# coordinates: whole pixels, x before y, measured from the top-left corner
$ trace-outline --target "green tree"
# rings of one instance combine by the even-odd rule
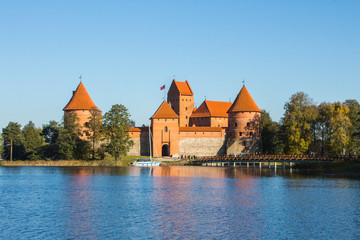
[[[290,97],[290,101],[286,103],[284,107],[285,111],[282,123],[284,127],[284,135],[286,143],[286,152],[289,154],[303,154],[307,152],[312,139],[311,134],[311,124],[316,117],[316,107],[313,103],[311,98],[306,94],[302,92],[298,92]]]
[[[108,141],[107,150],[117,161],[120,157],[120,155],[126,155],[130,148],[133,144],[133,142],[130,138],[129,134],[130,124],[130,115],[126,107],[120,104],[121,105],[117,104],[112,106],[112,108],[104,115],[103,120],[103,125],[106,135]]]
[[[269,113],[267,111],[263,110],[262,111],[260,123],[261,133],[262,145],[263,153],[270,154],[282,154],[284,151],[284,145],[282,139],[283,135],[282,133],[282,129],[278,123],[273,121],[272,120]]]
[[[10,123],[6,127],[2,129],[2,135],[4,139],[5,153],[7,159],[11,159],[9,160],[12,161],[14,156],[14,159],[20,159],[23,157],[24,151],[22,144],[22,138],[23,138],[20,124],[13,122],[8,122]]]
[[[355,154],[359,154],[360,150],[360,105],[358,101],[354,99],[350,99],[345,101],[343,104],[349,108],[349,112],[348,116],[352,125],[349,130],[350,138],[349,143],[347,147],[347,151],[350,153]]]
[[[34,123],[30,121],[27,125],[25,125],[22,131],[23,131],[24,141],[25,154],[25,158],[31,160],[36,160],[41,159],[41,147],[42,147],[44,143],[43,139],[41,135],[41,130],[36,128]]]
[[[75,151],[77,143],[77,139],[81,136],[81,129],[79,124],[79,120],[75,112],[69,112],[64,115],[62,126],[59,130],[58,144],[59,150],[59,157],[63,159],[70,160],[75,158]]]
[[[325,102],[320,104],[317,108],[318,113],[317,120],[318,137],[319,141],[319,151],[322,155],[326,154],[330,154],[330,142],[332,131],[331,118],[333,114],[333,105],[330,103],[325,103]]]
[[[55,159],[59,158],[59,134],[61,127],[56,121],[49,121],[49,123],[42,126],[42,134],[45,140],[46,145],[43,148],[44,157],[47,158],[51,159]]]
[[[95,109],[91,109],[93,110],[90,110],[90,115],[89,120],[87,124],[85,124],[86,130],[86,135],[88,139],[92,142],[92,158],[94,161],[95,157],[95,147],[99,140],[101,139],[102,135],[102,117],[101,112]]]

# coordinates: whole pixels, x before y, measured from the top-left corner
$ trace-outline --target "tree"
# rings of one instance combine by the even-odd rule
[[[322,155],[331,153],[330,152],[330,142],[332,131],[331,121],[330,120],[333,114],[333,105],[330,103],[325,103],[325,102],[320,104],[317,108],[318,114],[316,122],[317,122],[318,136],[317,136],[319,140],[320,146],[319,146],[321,154]]]
[[[282,121],[285,130],[286,150],[287,154],[303,154],[308,151],[312,139],[311,134],[311,127],[310,123],[313,122],[316,117],[316,107],[313,103],[311,98],[306,94],[302,92],[298,92],[292,95],[289,102],[286,103],[284,107],[285,111]]]
[[[349,117],[348,118],[349,109],[348,107],[338,102],[337,102],[333,104],[333,113],[331,118],[330,121],[332,128],[331,140],[330,142],[331,152],[334,154],[345,154],[346,147],[349,142],[350,139],[349,130],[351,127],[351,123]]]
[[[74,159],[74,153],[76,146],[77,140],[81,135],[81,131],[79,123],[79,120],[75,112],[69,112],[65,114],[63,119],[62,128],[59,128],[59,135],[58,140],[59,152],[60,158],[69,160]]]
[[[353,154],[359,154],[360,150],[360,105],[358,101],[354,99],[350,99],[345,101],[343,104],[349,108],[349,112],[348,116],[352,125],[349,130],[350,139],[347,147],[347,151]]]
[[[95,147],[96,143],[100,140],[102,136],[101,132],[102,128],[102,119],[101,112],[95,109],[91,109],[93,110],[90,110],[90,115],[89,120],[87,124],[85,124],[86,129],[87,127],[86,134],[87,138],[92,142],[92,158],[94,161],[95,157]]]
[[[282,154],[284,149],[284,145],[282,139],[282,133],[280,125],[276,122],[272,121],[270,115],[267,111],[263,110],[262,111],[260,123],[261,132],[262,146],[263,153],[270,154]]]
[[[120,104],[121,105],[117,104],[112,106],[112,108],[104,115],[103,120],[103,125],[106,135],[107,139],[109,142],[107,146],[107,150],[117,161],[120,157],[120,155],[126,155],[130,148],[133,144],[133,142],[130,138],[129,134],[130,124],[130,115],[126,107]]]
[[[41,129],[36,129],[35,125],[34,123],[30,121],[27,125],[24,126],[23,131],[24,140],[25,156],[26,159],[35,160],[37,160],[41,158],[41,146],[42,148],[44,142],[42,137],[41,134]]]
[[[59,133],[61,128],[59,124],[55,121],[49,121],[49,123],[42,126],[42,135],[44,138],[46,144],[47,145],[43,146],[43,151],[45,158],[55,159],[59,158]]]
[[[2,129],[2,133],[4,140],[5,149],[5,153],[9,158],[11,162],[13,159],[13,154],[16,160],[21,158],[23,154],[23,150],[21,145],[22,141],[22,138],[21,125],[17,123],[13,122],[8,122],[10,123],[6,127]],[[15,146],[15,150],[14,152],[14,148]]]
[[[4,141],[2,135],[0,135],[0,159],[2,159],[1,156],[4,151]]]

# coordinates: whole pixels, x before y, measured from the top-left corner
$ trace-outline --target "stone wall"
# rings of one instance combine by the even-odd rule
[[[226,149],[226,154],[229,155],[252,154],[260,154],[261,152],[261,139],[248,139],[250,138],[244,139],[235,139],[231,138],[233,139],[229,139],[225,142],[227,143]]]
[[[220,138],[181,138],[179,144],[179,155],[188,155],[193,156],[191,155],[200,156],[211,156],[227,154],[226,153],[225,138],[224,136]]]
[[[134,145],[132,146],[127,154],[131,156],[140,156],[140,147],[141,143],[140,142],[140,138],[135,138],[131,140],[134,142]]]

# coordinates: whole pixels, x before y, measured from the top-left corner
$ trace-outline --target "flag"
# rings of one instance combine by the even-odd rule
[[[165,89],[165,85],[164,85],[160,87],[160,91],[161,90]]]

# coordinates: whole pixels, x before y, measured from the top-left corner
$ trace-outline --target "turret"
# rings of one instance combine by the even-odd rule
[[[247,89],[244,85],[230,108],[228,111],[228,129],[227,154],[235,154],[237,155],[243,153],[257,153],[261,151],[260,121],[261,115],[261,111],[251,96]]]

